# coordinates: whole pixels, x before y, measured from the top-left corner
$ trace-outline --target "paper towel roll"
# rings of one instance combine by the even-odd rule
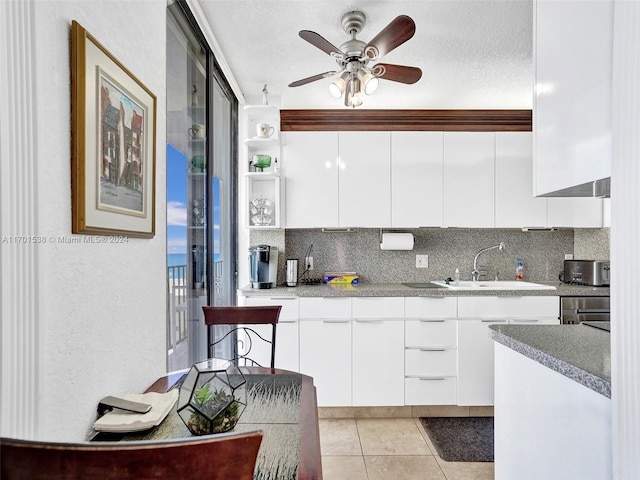
[[[381,250],[412,250],[414,243],[414,238],[412,233],[383,233],[380,245]]]

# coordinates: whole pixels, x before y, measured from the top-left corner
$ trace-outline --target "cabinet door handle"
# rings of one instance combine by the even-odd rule
[[[444,381],[445,379],[445,377],[420,377],[419,380],[422,381]]]
[[[515,323],[535,323],[539,322],[539,319],[520,319],[516,318],[511,320]]]
[[[507,323],[507,320],[505,319],[481,319],[482,323]]]
[[[419,319],[420,322],[425,323],[443,323],[447,320],[443,319]]]
[[[281,324],[293,324],[297,323],[297,320],[279,320],[278,323]]]
[[[349,320],[322,320],[323,323],[334,324],[342,324],[349,323]]]
[[[419,351],[430,352],[444,352],[448,349],[444,348],[430,347],[427,347],[423,348],[419,348]]]
[[[271,300],[282,301],[292,301],[297,299],[297,297],[270,297]]]
[[[358,323],[381,323],[385,320],[379,319],[356,319],[354,320]]]

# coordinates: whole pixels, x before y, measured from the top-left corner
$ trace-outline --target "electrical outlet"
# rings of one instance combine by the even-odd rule
[[[428,268],[428,255],[416,255],[416,268]]]
[[[564,254],[564,259],[567,260],[573,260],[573,254]]]
[[[305,269],[310,271],[313,270],[313,258],[312,256],[308,256],[306,257],[305,258]]]

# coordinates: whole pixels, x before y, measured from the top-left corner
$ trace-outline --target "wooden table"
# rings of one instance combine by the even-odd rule
[[[242,367],[243,371],[256,375],[300,375],[301,379],[300,404],[299,424],[300,428],[300,451],[297,475],[298,480],[322,480],[322,475],[320,441],[316,392],[312,377],[285,370],[259,367]],[[144,392],[153,392],[164,393],[169,390],[183,377],[184,373],[180,372],[161,377]]]

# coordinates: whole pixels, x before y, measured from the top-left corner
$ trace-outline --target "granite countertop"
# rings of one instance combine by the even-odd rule
[[[610,336],[608,332],[584,325],[538,325],[534,326],[516,325],[490,325],[490,335],[493,340],[510,348],[598,393],[611,399],[611,353]]]
[[[427,296],[528,296],[609,296],[611,290],[607,287],[592,287],[571,285],[556,281],[549,282],[534,282],[546,285],[554,286],[556,290],[456,290],[445,288],[416,288],[408,287],[400,283],[362,283],[355,285],[299,285],[295,287],[280,286],[269,289],[252,289],[249,285],[238,290],[238,295],[264,296],[269,297],[280,296],[315,297],[388,297],[399,296],[404,297]]]

